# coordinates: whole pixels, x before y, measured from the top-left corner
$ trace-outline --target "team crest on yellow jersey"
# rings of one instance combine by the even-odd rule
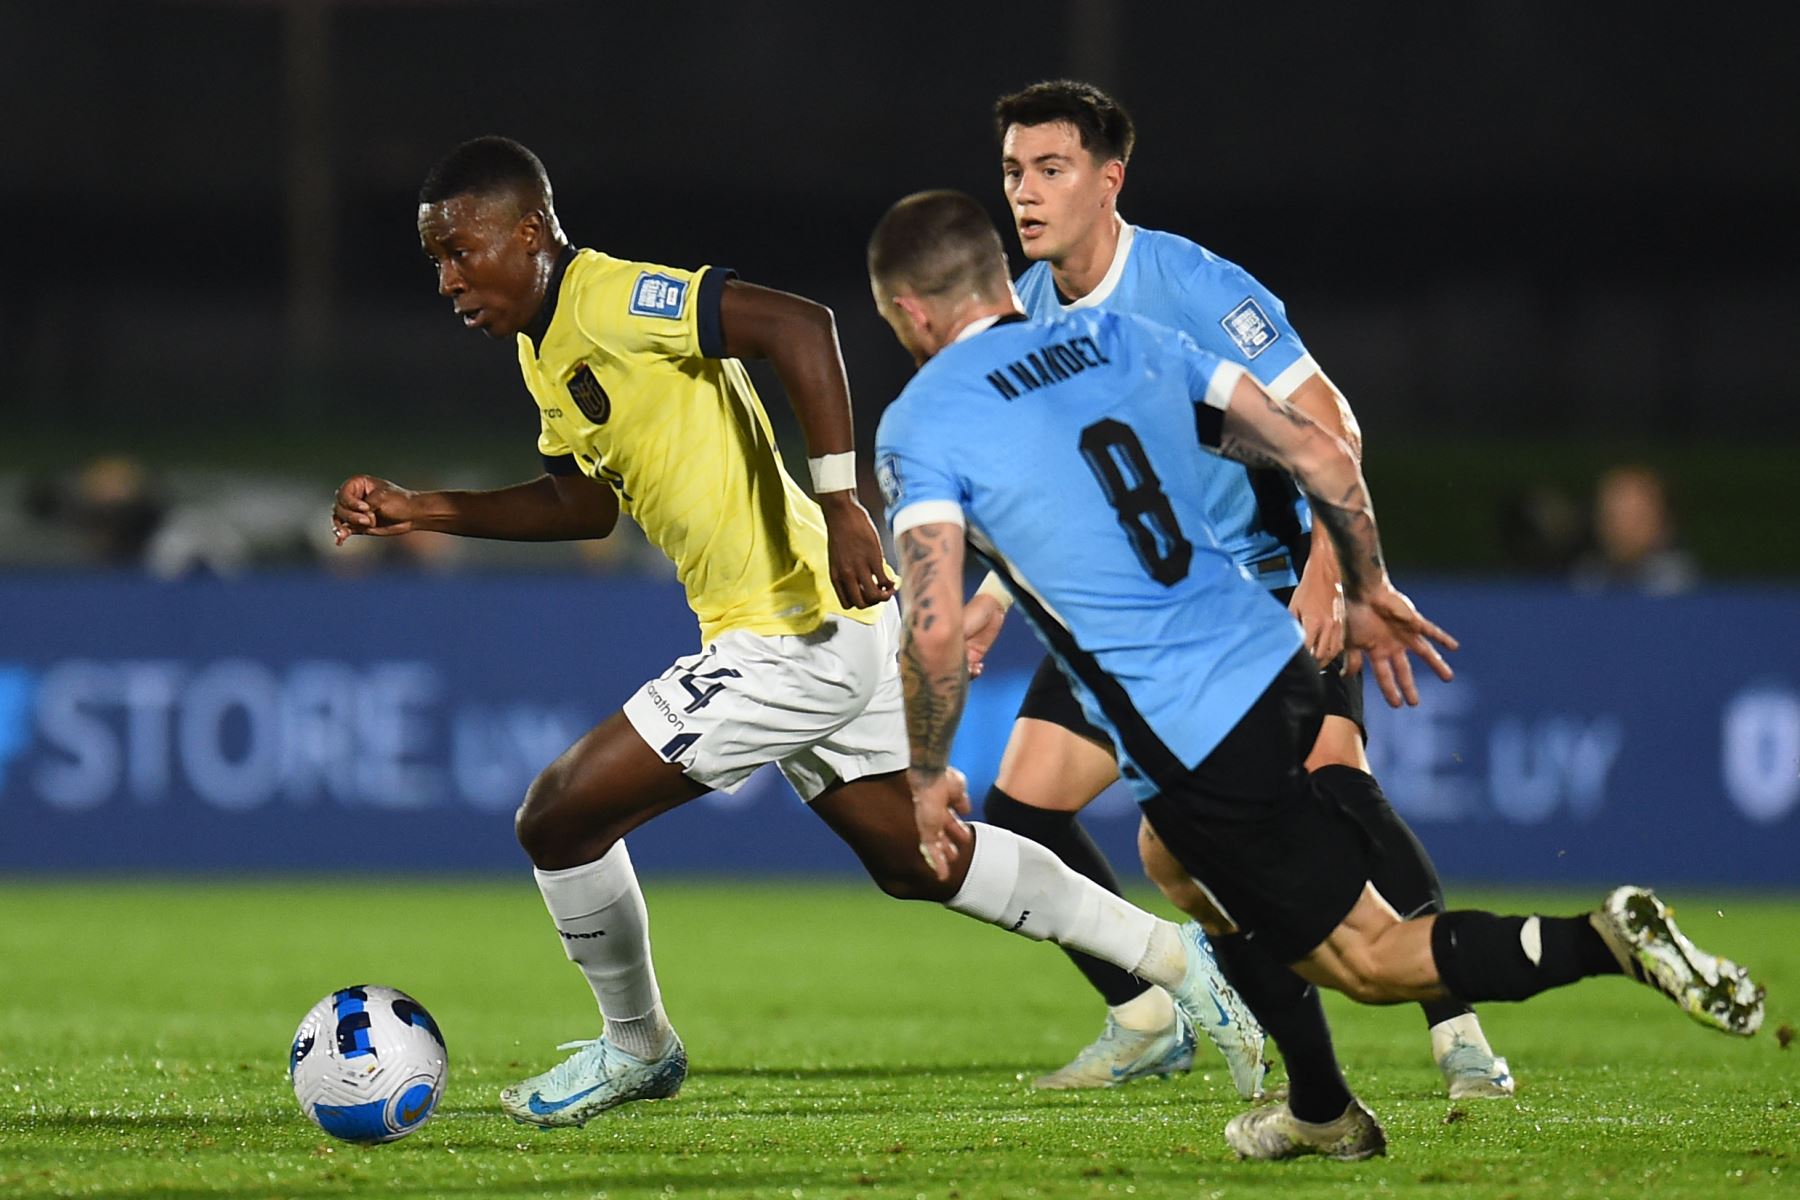
[[[583,362],[568,381],[567,388],[582,413],[595,425],[603,425],[610,416],[610,399],[588,365]]]

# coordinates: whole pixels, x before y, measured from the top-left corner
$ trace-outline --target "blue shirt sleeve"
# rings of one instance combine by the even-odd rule
[[[1186,281],[1182,291],[1187,320],[1182,327],[1192,332],[1203,348],[1243,366],[1261,385],[1283,399],[1317,369],[1298,334],[1289,322],[1283,303],[1242,267],[1194,247],[1188,261],[1176,271]]]
[[[1196,436],[1203,446],[1216,450],[1221,442],[1224,411],[1229,407],[1233,390],[1247,369],[1227,361],[1203,347],[1184,331],[1171,331],[1172,335],[1166,345],[1179,361],[1188,396],[1195,407]]]
[[[913,419],[907,391],[884,414],[878,427],[876,443],[876,475],[885,500],[888,523],[895,536],[918,525],[945,522],[966,526],[964,512],[968,491],[950,461],[954,438],[946,428]]]

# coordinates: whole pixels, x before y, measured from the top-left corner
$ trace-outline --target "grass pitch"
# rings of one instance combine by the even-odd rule
[[[597,1031],[590,993],[561,952],[528,876],[498,882],[0,883],[0,1197],[641,1197],[1200,1197],[1735,1197],[1800,1195],[1800,1053],[1782,1048],[1778,1028],[1800,1021],[1800,899],[1671,892],[1684,928],[1701,944],[1744,960],[1770,988],[1769,1021],[1747,1042],[1704,1031],[1651,991],[1616,980],[1593,981],[1522,1005],[1485,1007],[1483,1023],[1521,1081],[1517,1101],[1450,1104],[1442,1096],[1417,1009],[1370,1010],[1328,1000],[1346,1075],[1388,1128],[1390,1156],[1367,1163],[1236,1163],[1219,1133],[1239,1105],[1215,1056],[1185,1079],[1098,1093],[1035,1094],[1018,1078],[1057,1065],[1099,1030],[1100,1006],[1059,954],[929,907],[894,903],[855,883],[646,883],[665,998],[693,1062],[681,1097],[609,1113],[580,1131],[534,1132],[500,1116],[493,1095],[502,1084],[557,1060],[556,1043]],[[445,1103],[426,1128],[399,1143],[366,1149],[333,1142],[300,1116],[284,1076],[287,1044],[303,1012],[328,990],[361,981],[414,993],[438,1017],[452,1053]],[[1502,910],[1575,911],[1596,897],[1460,896]]]

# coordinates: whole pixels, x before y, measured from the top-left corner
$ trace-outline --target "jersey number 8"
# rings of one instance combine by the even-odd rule
[[[1171,505],[1134,429],[1122,422],[1108,418],[1083,428],[1079,444],[1083,457],[1096,478],[1145,571],[1154,580],[1168,588],[1188,576],[1194,550],[1180,528]]]

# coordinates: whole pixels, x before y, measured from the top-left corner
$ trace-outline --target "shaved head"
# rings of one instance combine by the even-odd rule
[[[1009,282],[1006,254],[993,223],[975,199],[961,192],[942,190],[916,193],[899,201],[886,213],[872,235],[867,254],[870,277],[882,288],[909,291],[925,299],[962,295],[991,299],[1006,296]]]

